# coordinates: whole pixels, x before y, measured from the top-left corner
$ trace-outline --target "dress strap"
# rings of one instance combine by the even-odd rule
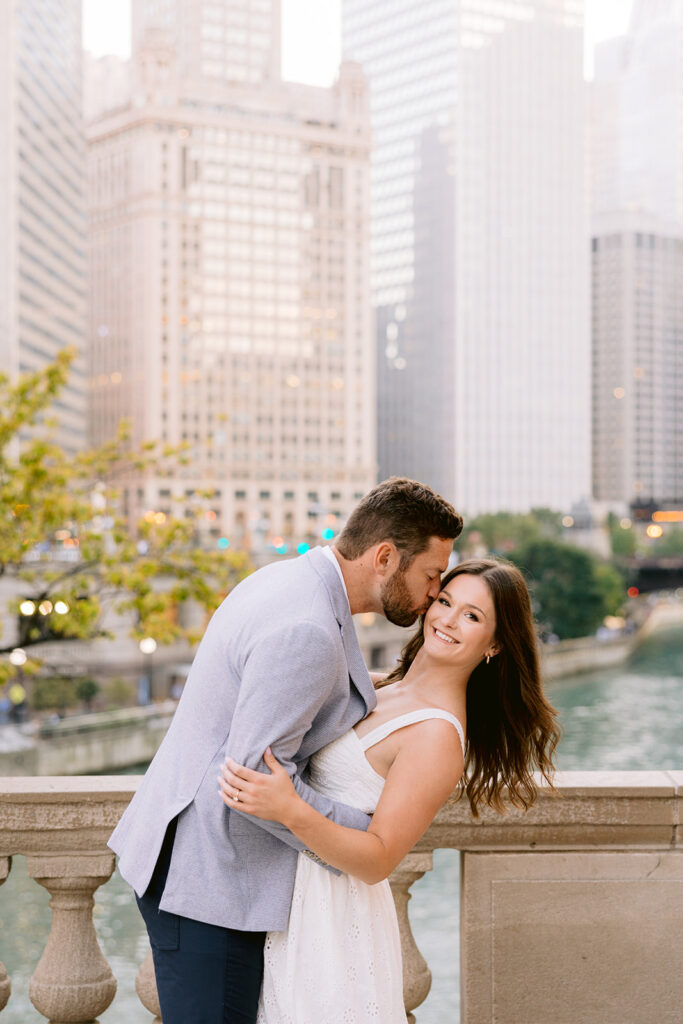
[[[465,752],[465,738],[463,728],[459,720],[452,714],[442,709],[434,708],[423,708],[402,715],[388,721],[361,737],[359,739],[364,752],[397,730],[411,724],[430,719],[442,719],[450,722],[457,730],[464,756]]]

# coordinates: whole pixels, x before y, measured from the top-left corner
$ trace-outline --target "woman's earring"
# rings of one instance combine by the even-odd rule
[[[487,654],[486,659],[486,664],[488,665],[490,662],[490,655]]]

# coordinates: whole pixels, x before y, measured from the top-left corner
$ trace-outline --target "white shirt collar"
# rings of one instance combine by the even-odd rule
[[[322,546],[322,550],[325,555],[333,564],[337,572],[343,586],[345,595],[348,602],[348,594],[342,571],[339,563],[333,551],[332,546]]]

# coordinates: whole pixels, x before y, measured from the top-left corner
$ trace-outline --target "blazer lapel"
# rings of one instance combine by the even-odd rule
[[[350,676],[366,705],[368,713],[375,708],[377,701],[376,693],[361,653],[347,598],[337,572],[321,549],[314,548],[304,556],[312,559],[316,569],[323,578],[331,597],[333,609],[339,625]]]
[[[340,629],[350,675],[353,682],[365,702],[368,713],[376,708],[377,700],[376,693],[360,650],[356,632],[350,612],[347,621],[341,624]]]

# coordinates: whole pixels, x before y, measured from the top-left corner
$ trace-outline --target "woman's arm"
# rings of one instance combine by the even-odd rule
[[[225,803],[234,806],[233,797],[238,790],[240,811],[281,822],[311,850],[329,864],[370,884],[377,883],[389,875],[422,835],[459,780],[463,769],[463,759],[459,739],[452,725],[442,720],[428,720],[405,729],[399,751],[389,771],[381,797],[367,832],[341,826],[323,816],[298,797],[287,774],[268,750],[263,756],[272,774],[254,772],[232,763],[225,768],[219,782]]]

